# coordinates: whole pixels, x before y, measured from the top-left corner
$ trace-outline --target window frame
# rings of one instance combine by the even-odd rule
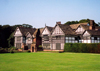
[[[47,35],[43,35],[44,41],[49,41],[49,36]]]
[[[56,39],[59,40],[61,39],[61,36],[56,36]]]
[[[17,37],[17,41],[21,41],[21,37]]]

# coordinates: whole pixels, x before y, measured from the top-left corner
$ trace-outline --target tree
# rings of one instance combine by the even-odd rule
[[[7,40],[8,42],[8,47],[10,47],[14,46],[14,31]]]
[[[81,19],[83,20],[75,21],[69,21],[64,24],[67,24],[69,25],[74,24],[83,23],[87,23],[85,22],[90,23],[90,19]],[[98,26],[97,22],[96,24],[95,22],[95,26]]]
[[[32,25],[26,24],[22,24],[23,27],[32,28]]]
[[[99,27],[100,26],[100,22],[98,22]]]
[[[70,25],[73,24],[78,24],[80,22],[76,21],[69,21],[64,24]]]
[[[87,22],[90,23],[90,19],[83,19],[79,21],[79,23],[83,23]]]

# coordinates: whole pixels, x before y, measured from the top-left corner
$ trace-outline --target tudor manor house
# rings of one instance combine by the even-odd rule
[[[100,43],[100,28],[99,26],[95,26],[95,24],[94,20],[90,20],[90,23],[81,23],[69,25],[63,24],[60,23],[62,22],[56,22],[56,25],[54,27],[46,26],[43,28],[35,29],[37,28],[27,28],[20,26],[22,27],[17,27],[14,33],[15,40],[14,44],[16,48],[26,50],[30,50],[32,52],[36,52],[40,47],[38,46],[42,46],[43,51],[64,51],[64,44],[67,43]]]

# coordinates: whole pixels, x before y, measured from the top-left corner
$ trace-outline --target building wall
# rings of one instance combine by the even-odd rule
[[[77,34],[81,34],[85,31],[80,25],[77,30],[75,31]]]
[[[17,44],[22,44],[20,46],[22,46],[23,38],[22,36],[15,36],[15,46],[16,48]],[[20,37],[21,40],[19,41],[18,42],[17,37]],[[18,47],[20,48],[22,47]]]
[[[91,43],[91,39],[89,40],[90,39],[86,40],[82,40],[82,43]]]
[[[83,37],[88,36],[90,36],[90,34],[86,31],[83,35]]]
[[[64,35],[64,34],[60,27],[57,25],[54,30],[52,34],[52,36],[59,35]]]
[[[61,49],[64,49],[65,39],[65,37],[63,36],[59,36],[62,38],[58,39],[56,37],[58,36],[53,36],[52,38],[52,42],[53,46],[52,49],[57,49],[56,46],[57,48],[57,43],[61,43],[60,44]]]
[[[100,43],[100,36],[91,36],[87,31],[83,34],[83,38],[82,43]],[[84,38],[85,38],[85,39],[84,40]]]
[[[14,44],[16,44],[14,46],[16,47],[18,43],[21,44],[20,46],[22,46],[22,38],[23,39],[21,31],[20,32],[19,28],[17,28],[14,35],[15,36],[15,40]],[[18,36],[20,39],[20,41],[17,40]]]
[[[44,40],[44,37],[42,37],[42,45],[44,49],[44,44],[50,44],[50,50],[52,47],[51,38],[52,40],[51,36],[47,36],[49,37],[49,40],[47,41]]]
[[[17,28],[15,33],[14,36],[22,36],[22,34],[20,30],[18,29],[20,28]]]
[[[26,37],[26,45],[31,44],[33,39],[30,33],[28,33]]]
[[[50,35],[50,33],[47,28],[48,27],[46,27],[43,32],[42,35],[46,35],[46,34]]]
[[[51,38],[52,46],[53,51],[54,50],[58,50],[58,47],[59,47],[60,51],[62,49],[64,49],[65,40],[65,36],[63,35],[65,35],[61,29],[57,24],[52,34],[52,40]],[[56,45],[59,44],[60,46],[58,46]]]
[[[28,37],[26,39],[26,45],[29,44],[33,43],[32,42],[32,38]]]
[[[66,36],[65,39],[65,43],[78,43],[78,37],[74,36]],[[76,39],[75,40],[75,38],[76,38]]]
[[[42,37],[42,45],[43,49],[51,49],[52,48],[51,45],[52,47],[51,40],[51,36],[50,32],[47,28],[47,27],[43,30]],[[49,39],[50,40],[45,40],[44,34],[45,35],[47,35]]]

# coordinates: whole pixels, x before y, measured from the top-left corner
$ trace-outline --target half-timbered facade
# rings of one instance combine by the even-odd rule
[[[100,43],[100,31],[99,30],[95,30],[91,31],[92,30],[89,30],[85,31],[85,33],[83,35],[84,38],[82,39],[82,43]]]
[[[99,43],[100,41],[96,39],[99,39],[100,35],[99,32],[100,34],[100,29],[99,31],[100,27],[99,26],[95,26],[95,22],[92,20],[90,20],[90,23],[85,23],[81,24],[83,23],[79,24],[78,23],[77,29],[74,31],[78,34],[77,35],[80,39],[80,43]],[[71,26],[73,30],[73,25],[71,25]],[[74,27],[75,29],[75,26]]]
[[[14,38],[15,36],[15,47],[21,49],[19,48],[24,48],[26,50],[31,48],[32,40],[33,39],[32,34],[37,30],[34,28],[29,28],[21,27],[17,27],[15,31]],[[24,44],[25,48],[23,46]]]
[[[69,25],[62,24],[60,23],[56,23],[56,24],[53,31],[52,32],[52,49],[55,50],[64,50],[64,44],[67,43],[74,43],[78,42],[78,40],[74,38],[77,38],[77,36],[75,32],[73,31]]]
[[[75,38],[77,38],[76,34],[69,25],[65,25],[60,23],[61,22],[57,22],[54,28],[46,26],[43,32],[42,33],[42,45],[44,50],[48,50],[57,51],[55,50],[63,51],[64,49],[64,45],[67,41],[69,43],[73,42],[71,43],[76,43],[79,41]]]
[[[40,36],[43,30],[43,28],[38,29],[32,28],[18,27],[17,27],[14,34],[15,40],[14,45],[15,43],[15,47],[19,49],[23,48],[23,50],[30,50],[31,52],[35,50],[33,49],[34,47],[32,49],[31,45],[34,44],[35,44],[35,45],[37,48],[40,44],[41,46],[42,40],[42,38]]]
[[[52,41],[51,32],[53,28],[54,27],[45,26],[45,27],[42,33],[42,43],[43,49],[48,50],[48,49],[52,49],[52,44],[50,43],[52,43],[51,39]]]
[[[97,33],[100,33],[100,27],[94,25],[94,21],[92,20],[90,20],[90,23],[82,23],[70,25],[61,24],[61,22],[57,22],[55,26],[50,33],[49,29],[48,31],[48,27],[45,27],[44,31],[42,33],[42,45],[44,49],[47,48],[49,50],[64,50],[64,44],[67,43],[100,43],[100,34]]]
[[[31,51],[34,51],[34,48],[32,47],[39,47],[37,46],[42,45],[43,49],[44,50],[48,50],[53,51],[57,50],[62,51],[64,50],[64,44],[67,43],[100,43],[100,28],[99,26],[95,26],[95,24],[93,20],[90,20],[90,23],[82,23],[69,25],[61,24],[61,22],[57,22],[55,26],[55,27],[44,26],[46,27],[44,28],[39,29],[31,28],[17,27],[14,34],[15,40],[15,47],[21,49],[19,48],[24,48],[26,50],[31,49]]]

